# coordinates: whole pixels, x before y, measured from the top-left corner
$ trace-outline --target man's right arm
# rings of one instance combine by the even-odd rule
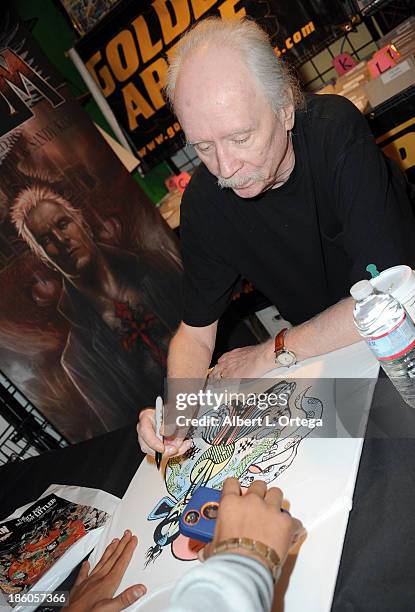
[[[168,357],[168,377],[178,379],[194,379],[196,386],[200,386],[200,381],[206,378],[215,345],[217,326],[217,321],[209,325],[202,327],[193,327],[182,322],[170,343]],[[164,444],[155,436],[155,423],[154,408],[148,408],[140,412],[137,429],[140,446],[144,453],[154,455],[155,450],[161,452],[166,456],[180,455],[187,451],[191,443],[188,439],[184,441],[171,439]],[[188,393],[191,388],[187,388]]]
[[[201,327],[196,327],[190,326],[182,322],[179,327],[169,346],[168,361],[168,374],[169,378],[186,378],[205,379],[210,364],[215,344],[217,328],[217,321],[207,326]]]

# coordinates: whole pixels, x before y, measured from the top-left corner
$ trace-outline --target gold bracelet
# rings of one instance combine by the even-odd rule
[[[219,543],[213,548],[212,555],[230,551],[237,548],[241,548],[255,553],[265,560],[271,572],[274,582],[278,579],[280,573],[281,567],[280,559],[275,550],[267,546],[263,543],[249,538],[244,537],[240,538],[230,538]]]

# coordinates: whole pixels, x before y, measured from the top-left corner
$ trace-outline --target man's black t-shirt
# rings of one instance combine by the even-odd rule
[[[203,164],[196,171],[184,194],[181,210],[181,237],[184,266],[184,322],[192,326],[206,326],[219,318],[229,302],[233,288],[241,276],[248,279],[276,305],[283,317],[293,324],[299,324],[349,295],[349,289],[354,282],[370,276],[365,269],[368,264],[375,264],[379,271],[397,264],[414,264],[415,222],[406,193],[406,181],[397,168],[383,156],[376,145],[364,118],[351,102],[341,97],[328,95],[309,95],[305,109],[296,112],[295,126],[292,133],[295,156],[295,167],[286,183],[251,199],[240,198],[230,189],[220,189],[215,178]]]

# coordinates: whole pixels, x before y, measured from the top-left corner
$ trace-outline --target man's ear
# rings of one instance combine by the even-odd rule
[[[294,104],[290,103],[280,109],[280,119],[284,127],[287,132],[292,130],[294,125],[295,117],[295,111]]]

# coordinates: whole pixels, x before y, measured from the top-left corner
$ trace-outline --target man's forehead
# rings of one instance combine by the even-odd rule
[[[186,136],[187,141],[191,143],[206,141],[228,139],[258,129],[261,121],[261,113],[257,111],[256,105],[250,106],[248,102],[240,99],[236,99],[232,102],[230,99],[227,104],[203,104],[199,106],[185,108],[179,112],[179,118]]]
[[[43,200],[30,210],[27,216],[27,223],[34,228],[48,227],[63,215],[67,215],[69,213],[62,204],[47,200]]]
[[[237,139],[242,138],[255,131],[256,127],[252,122],[235,124],[234,129],[227,125],[224,130],[223,126],[219,126],[214,130],[200,128],[196,130],[188,131],[187,143],[193,145],[198,143],[205,142]]]
[[[211,65],[207,71],[197,71],[192,75],[189,67],[183,69],[177,84],[175,103],[176,112],[184,130],[188,141],[194,142],[219,138],[225,138],[234,133],[249,129],[259,123],[268,103],[262,91],[258,86],[257,82],[242,62],[240,57],[231,57],[226,65],[218,65],[216,70]]]

